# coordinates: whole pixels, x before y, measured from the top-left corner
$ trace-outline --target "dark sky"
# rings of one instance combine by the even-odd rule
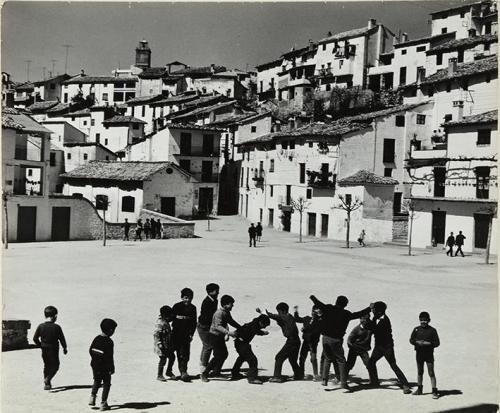
[[[369,18],[376,18],[396,33],[400,30],[408,32],[412,39],[430,34],[429,13],[456,5],[462,2],[433,1],[381,2],[237,3],[183,3],[25,2],[8,1],[2,7],[2,70],[10,73],[15,81],[25,81],[27,76],[26,60],[30,60],[30,80],[42,79],[42,67],[46,67],[47,73],[52,67],[51,59],[55,59],[55,71],[63,74],[65,62],[65,44],[70,44],[68,72],[77,74],[83,68],[87,74],[99,75],[108,74],[116,67],[128,68],[134,61],[134,50],[140,39],[145,38],[150,42],[153,66],[161,66],[171,61],[178,60],[192,66],[217,64],[244,69],[275,59],[294,45],[298,47],[306,45],[309,39],[320,40],[329,30],[333,33],[366,26]]]

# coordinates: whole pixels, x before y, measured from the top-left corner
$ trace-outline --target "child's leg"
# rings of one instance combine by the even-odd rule
[[[314,378],[318,376],[318,371],[317,352],[317,343],[313,344],[314,343],[311,343],[309,348],[310,352],[310,359],[312,366]]]
[[[281,378],[282,368],[284,362],[288,356],[288,348],[286,344],[285,344],[280,351],[276,354],[275,359],[275,363],[274,372],[273,376],[276,378]]]
[[[348,357],[347,356],[346,367],[346,373],[348,374],[352,369],[354,366],[358,355],[356,351],[352,348],[349,348]]]
[[[308,348],[310,347],[308,342],[304,340],[300,349],[299,360],[299,366],[303,372],[305,369],[305,361],[309,352],[310,349]]]
[[[97,372],[93,372],[93,378],[94,378],[92,387],[91,391],[91,395],[94,397],[97,395],[99,387],[101,386],[102,379],[101,375]]]
[[[437,391],[437,380],[435,375],[434,366],[434,362],[426,362],[428,374],[429,374],[433,391],[436,389]],[[422,365],[422,369],[423,371],[423,367]]]
[[[172,373],[173,366],[175,362],[176,356],[175,358],[175,353],[176,352],[172,351],[168,354],[167,358],[168,358],[167,370],[166,371],[167,375],[171,375]]]
[[[294,378],[297,379],[302,379],[304,374],[303,375],[303,370],[301,370],[297,362],[297,360],[299,355],[300,347],[300,341],[292,343],[289,343],[289,349],[287,358],[291,366],[294,373]]]
[[[163,377],[163,371],[166,363],[167,357],[166,355],[161,355],[163,356],[159,356],[159,360],[158,364],[157,375],[158,378]]]
[[[366,368],[368,368],[368,365],[370,357],[367,351],[365,351],[358,354],[359,356],[362,360]]]
[[[248,380],[254,380],[257,378],[258,374],[258,361],[250,346],[249,345],[248,352],[245,357],[247,362],[249,366],[249,368],[247,376]]]
[[[424,386],[423,385],[424,364],[424,361],[420,360],[417,356],[417,385],[420,387]]]
[[[44,360],[45,366],[45,372],[46,384],[50,384],[52,379],[58,371],[60,365],[59,356],[59,349],[46,349],[45,353],[46,353]]]
[[[102,379],[103,383],[102,398],[102,403],[107,403],[111,385],[111,374],[109,373],[104,373]]]

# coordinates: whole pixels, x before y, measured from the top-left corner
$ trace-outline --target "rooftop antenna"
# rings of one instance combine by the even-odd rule
[[[69,44],[65,44],[62,46],[66,49],[65,58],[65,74],[69,73],[68,72],[68,64],[69,48],[73,47],[73,46]]]
[[[55,63],[58,61],[55,59],[51,59],[52,65],[51,77],[52,76],[56,75],[55,74]]]
[[[42,69],[43,80],[47,79],[46,78],[46,68],[47,67],[43,66]]]
[[[25,60],[25,61],[27,64],[27,81],[29,82],[30,65],[30,63],[33,61],[31,60]]]

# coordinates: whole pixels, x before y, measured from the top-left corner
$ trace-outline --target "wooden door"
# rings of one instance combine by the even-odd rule
[[[174,197],[161,197],[161,213],[167,215],[176,217],[175,216],[175,204],[176,198]]]
[[[37,208],[32,206],[26,207],[18,206],[17,232],[17,242],[31,242],[36,241],[36,218]]]
[[[52,226],[51,237],[52,241],[68,241],[70,237],[70,219],[71,207],[52,207]]]
[[[308,213],[308,235],[313,236],[317,235],[316,234],[316,213]]]

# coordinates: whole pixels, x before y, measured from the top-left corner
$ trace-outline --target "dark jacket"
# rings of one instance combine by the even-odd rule
[[[196,307],[192,304],[186,305],[182,302],[177,302],[173,307],[174,319],[172,325],[172,335],[174,340],[185,339],[192,337],[196,329],[196,320],[197,314]]]
[[[446,245],[449,246],[454,246],[455,244],[455,240],[454,236],[451,236],[451,235],[447,238]]]
[[[203,301],[201,307],[200,311],[200,315],[198,319],[198,324],[205,329],[209,329],[211,325],[213,316],[216,311],[218,307],[218,299],[213,299],[207,295]]]
[[[36,345],[43,348],[48,348],[59,349],[59,341],[64,349],[68,348],[66,342],[64,335],[60,326],[54,322],[46,321],[38,326],[34,334],[33,340]]]
[[[455,239],[455,245],[462,246],[460,245],[464,245],[464,240],[467,238],[464,235],[460,234],[458,234]]]
[[[288,313],[284,315],[269,313],[268,311],[267,315],[272,319],[275,320],[282,330],[283,335],[289,340],[300,341],[299,336],[298,330],[293,316]]]
[[[318,343],[320,338],[321,330],[321,320],[316,317],[307,316],[301,317],[299,316],[298,312],[294,312],[294,318],[297,323],[303,323],[302,334],[303,341],[310,343]]]
[[[262,225],[258,224],[255,228],[256,228],[256,234],[257,236],[261,236],[262,234],[263,229]]]
[[[370,313],[370,306],[360,311],[352,313],[338,306],[329,304],[325,304],[318,300],[315,296],[311,296],[311,300],[322,310],[323,314],[321,324],[321,334],[333,338],[342,339],[344,336],[350,321],[361,317]]]
[[[375,346],[388,347],[393,347],[394,343],[392,335],[392,328],[390,320],[385,314],[383,318],[379,319],[378,324],[374,319],[369,325],[369,329],[372,331],[375,338]]]
[[[423,350],[432,350],[440,345],[440,342],[438,334],[435,328],[428,326],[426,327],[418,326],[414,328],[410,337],[410,342],[414,347],[416,351]],[[430,342],[432,345],[419,346],[416,342],[421,340]]]
[[[368,352],[371,348],[371,336],[372,332],[367,328],[358,325],[352,330],[348,337],[347,341],[348,347],[360,352]]]
[[[255,227],[250,226],[248,229],[249,236],[252,238],[256,236],[256,233],[257,231]]]
[[[103,335],[99,335],[94,338],[89,349],[89,353],[91,357],[91,361],[90,365],[94,371],[113,374],[115,369],[114,364],[114,360],[113,356],[114,350],[114,344],[111,338],[107,336]]]
[[[256,335],[265,335],[265,333],[260,327],[258,318],[252,319],[252,321],[241,326],[236,330],[236,340],[241,341],[246,343],[250,343],[255,336]]]

